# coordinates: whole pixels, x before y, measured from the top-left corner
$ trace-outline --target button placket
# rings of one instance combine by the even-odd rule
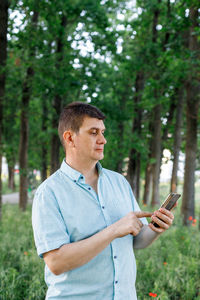
[[[118,263],[117,248],[118,250],[117,245],[117,241],[115,240],[113,240],[111,244],[113,253],[113,261],[115,274],[114,281],[114,285],[115,289],[117,289],[118,291],[119,287],[119,272],[118,274],[119,267]]]
[[[106,209],[105,209],[106,207],[104,203],[104,201],[102,201],[103,198],[101,194],[101,190],[100,186],[101,182],[101,175],[98,180],[98,184],[97,186],[98,192],[97,196],[100,207],[101,210],[104,217],[105,222],[107,226],[111,225],[111,221],[108,213]]]

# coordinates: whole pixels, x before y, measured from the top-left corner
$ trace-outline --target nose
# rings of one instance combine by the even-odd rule
[[[107,141],[102,133],[100,133],[98,141],[99,144],[106,144],[107,142]]]

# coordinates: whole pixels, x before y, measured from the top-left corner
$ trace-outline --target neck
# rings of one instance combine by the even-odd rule
[[[72,159],[71,157],[66,155],[66,162],[69,166],[78,171],[86,177],[84,178],[89,178],[93,176],[98,174],[96,167],[96,165],[98,161],[87,161],[87,162],[80,159],[81,158],[75,159],[74,158]]]

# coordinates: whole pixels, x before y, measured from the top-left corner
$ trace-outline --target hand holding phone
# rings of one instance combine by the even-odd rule
[[[168,210],[171,210],[175,205],[177,201],[180,197],[181,195],[177,193],[170,193],[167,197],[163,203],[160,207],[160,208],[164,208]],[[153,221],[151,223],[156,227],[161,227],[158,224]]]

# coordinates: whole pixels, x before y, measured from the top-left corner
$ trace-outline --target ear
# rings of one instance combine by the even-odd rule
[[[64,132],[63,135],[63,139],[66,145],[67,147],[67,145],[71,147],[75,146],[74,145],[74,132],[70,130],[68,130]]]

